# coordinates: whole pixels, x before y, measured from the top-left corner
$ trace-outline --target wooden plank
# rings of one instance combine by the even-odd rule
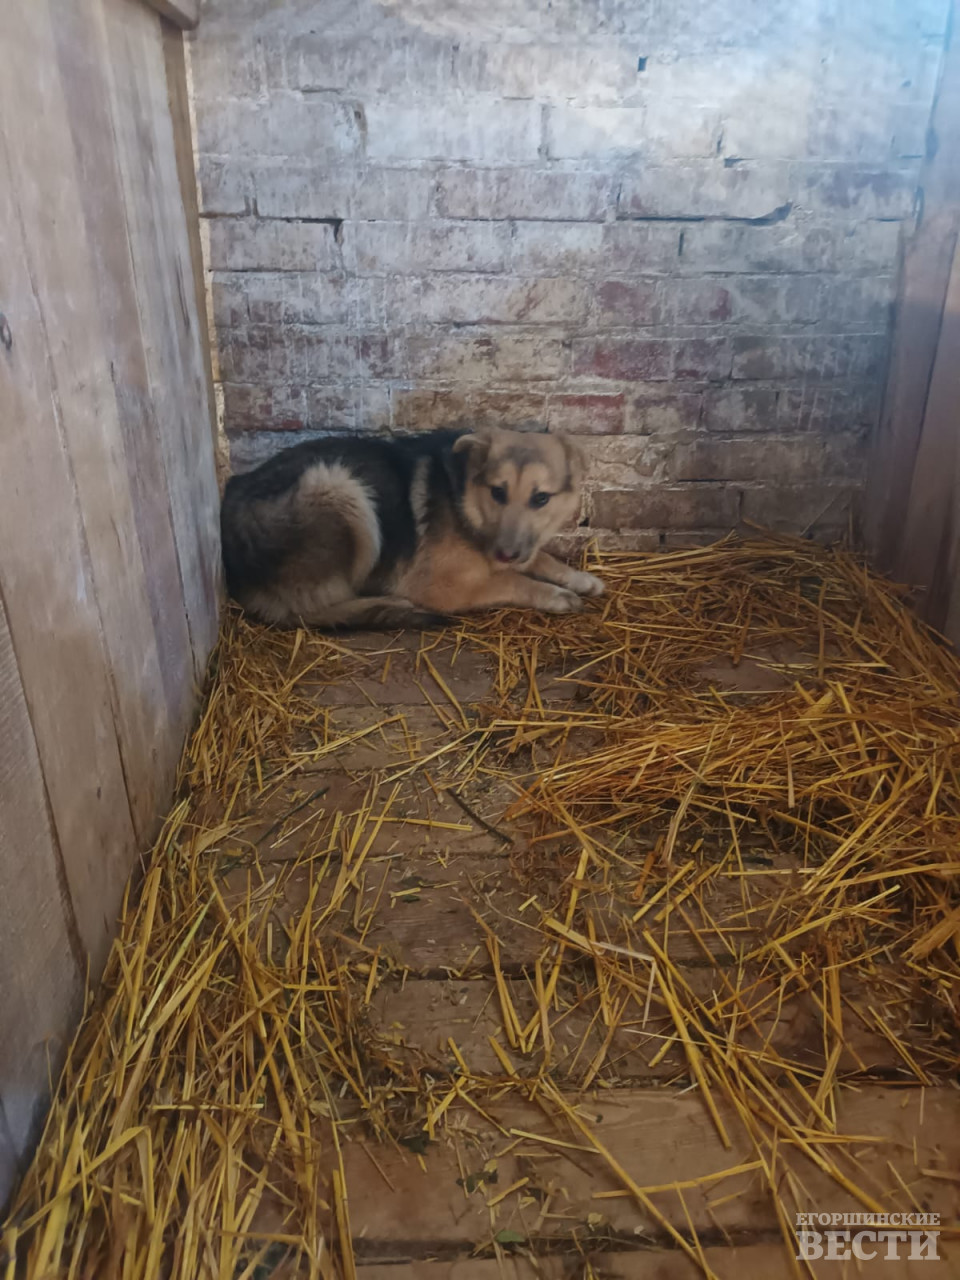
[[[50,129],[60,119],[57,142],[46,145],[56,152],[58,177],[47,176],[37,186],[32,247],[37,288],[54,348],[53,372],[59,383],[66,440],[73,464],[111,669],[127,788],[140,845],[150,844],[169,797],[183,740],[194,714],[193,661],[169,508],[168,489],[158,436],[165,426],[157,421],[150,395],[136,293],[137,281],[124,219],[123,196],[114,149],[101,143],[115,131],[103,70],[108,55],[98,14],[87,5],[70,7],[52,27],[52,53],[61,91],[44,112]],[[47,251],[48,225],[40,218],[39,202],[69,202],[80,214]],[[63,290],[76,301],[72,313],[58,306]]]
[[[550,1256],[481,1259],[461,1256],[453,1259],[358,1265],[357,1280],[571,1280],[583,1277],[585,1261],[592,1263],[594,1274],[608,1280],[702,1280],[703,1270],[678,1249],[638,1249],[631,1252],[612,1252],[606,1249],[591,1250],[588,1245],[580,1251]],[[855,1260],[817,1260],[801,1273],[822,1280],[858,1280],[865,1275],[882,1280],[938,1280],[942,1276],[959,1273],[960,1253],[954,1241],[939,1240],[940,1265],[909,1258],[909,1246],[901,1244],[897,1260],[884,1259],[885,1246],[880,1247],[876,1262],[871,1265]],[[728,1247],[705,1247],[704,1259],[720,1280],[784,1280],[795,1275],[784,1244],[770,1242]]]
[[[207,299],[200,229],[200,217],[183,34],[169,22],[162,25],[163,48],[168,90],[168,99],[182,203],[184,208],[193,278],[196,313],[200,321],[199,332],[207,378],[207,403],[211,435],[220,466],[219,451],[221,444],[212,369],[212,349],[210,328],[207,315]]]
[[[495,1231],[514,1230],[525,1239],[568,1239],[584,1233],[662,1241],[665,1232],[654,1216],[627,1196],[597,1199],[597,1193],[622,1190],[603,1160],[583,1149],[586,1141],[562,1122],[553,1126],[536,1105],[511,1100],[484,1104],[500,1125],[579,1144],[572,1153],[527,1139],[509,1150],[511,1138],[485,1124],[475,1111],[453,1111],[446,1135],[426,1150],[422,1166],[411,1152],[350,1143],[344,1154],[355,1247],[365,1262],[387,1261],[491,1245]],[[682,1202],[676,1191],[650,1191],[651,1202],[676,1230],[761,1236],[779,1231],[776,1206],[758,1171],[728,1173],[754,1157],[753,1146],[725,1105],[720,1105],[732,1146],[725,1148],[701,1100],[693,1093],[621,1089],[576,1099],[580,1114],[594,1134],[640,1186],[651,1188],[715,1176],[715,1180],[684,1188]],[[857,1181],[887,1207],[904,1208],[904,1193],[896,1174],[910,1187],[910,1198],[952,1223],[960,1206],[960,1184],[950,1180],[960,1161],[960,1131],[956,1095],[949,1089],[909,1090],[865,1089],[840,1094],[838,1131],[874,1140],[855,1146]],[[860,1202],[804,1158],[792,1152],[787,1159],[798,1175],[804,1209],[835,1212],[862,1211]],[[483,1170],[495,1160],[496,1184],[480,1182],[471,1194],[461,1184],[465,1175]],[[486,1202],[526,1177],[527,1182],[491,1209]],[[541,1213],[548,1199],[549,1218]]]
[[[3,602],[0,597],[0,972],[3,976],[0,1004],[0,1206],[5,1201],[17,1162],[25,1155],[34,1136],[39,1112],[46,1099],[49,1069],[56,1075],[83,1000],[83,959],[71,906],[63,887],[63,875],[37,750]]]
[[[136,843],[125,787],[104,644],[73,472],[65,449],[59,401],[50,381],[50,356],[20,234],[20,214],[12,198],[17,186],[7,158],[6,139],[17,131],[5,130],[0,142],[0,222],[6,241],[2,258],[4,305],[15,337],[0,380],[0,472],[4,477],[4,497],[0,507],[0,582],[39,751],[55,827],[81,939],[90,956],[92,972],[98,976],[106,957]],[[14,67],[35,68],[32,42],[23,43],[23,21],[39,12],[32,6],[17,6],[8,13],[0,91],[4,99],[20,83]]]
[[[199,0],[146,0],[146,4],[161,16],[181,30],[192,30],[199,24]]]
[[[495,982],[483,976],[461,979],[389,979],[381,984],[370,1002],[370,1024],[394,1058],[412,1069],[427,1069],[439,1075],[457,1072],[449,1041],[452,1037],[471,1072],[499,1076],[503,1071],[490,1039],[508,1048],[500,999]],[[685,1050],[676,1042],[663,1056],[664,1041],[674,1039],[674,1024],[654,994],[649,1012],[640,1004],[627,1011],[608,1045],[606,1026],[597,1018],[594,1000],[554,1010],[551,1026],[550,1076],[565,1087],[581,1086],[588,1075],[592,1078],[596,1056],[605,1047],[600,1081],[616,1085],[686,1080],[689,1069]],[[776,985],[747,970],[740,986],[751,991],[750,1006],[758,1011],[756,1031],[741,1030],[737,1041],[751,1049],[770,1048],[788,1060],[822,1073],[824,1066],[822,1021],[812,999],[795,998],[785,1007],[778,1007]],[[862,1074],[889,1081],[903,1065],[887,1040],[848,1014],[845,1027],[846,1046],[836,1066],[840,1078]],[[533,1020],[537,1007],[532,982],[509,978],[503,983],[523,1027]],[[720,972],[704,967],[683,966],[683,981],[704,1000],[723,988]],[[543,1062],[541,1039],[529,1057],[512,1051],[519,1070],[535,1075]]]
[[[9,1197],[20,1175],[20,1162],[3,1110],[2,1102],[0,1102],[0,1214],[3,1213]]]
[[[151,397],[160,429],[159,442],[169,486],[172,518],[193,652],[195,681],[201,681],[218,632],[220,591],[219,500],[209,422],[209,372],[205,365],[201,336],[204,319],[198,314],[189,244],[178,172],[163,47],[155,14],[128,0],[89,0],[102,6],[109,53],[107,73],[113,105],[114,141],[123,188],[127,228],[134,262]]]
[[[960,499],[956,487],[960,394],[960,252],[955,251],[926,405],[921,436],[911,482],[906,524],[902,532],[897,562],[900,575],[908,582],[924,583],[927,587],[923,604],[924,615],[934,626],[943,627],[948,615],[952,585],[950,556],[954,537],[960,525]]]
[[[952,37],[946,51],[939,87],[932,114],[930,135],[936,142],[921,169],[919,184],[923,199],[918,226],[905,248],[891,357],[880,425],[872,453],[865,503],[864,520],[867,545],[882,568],[900,575],[899,550],[909,511],[912,479],[923,431],[923,422],[960,220],[960,45],[956,34],[960,27],[960,0],[952,0]],[[924,575],[917,584],[928,585],[931,577]]]

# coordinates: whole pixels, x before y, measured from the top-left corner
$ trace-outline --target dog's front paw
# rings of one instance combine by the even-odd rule
[[[576,571],[573,579],[569,584],[571,590],[584,597],[595,597],[605,594],[605,585],[599,577],[588,572]]]
[[[545,612],[553,614],[563,614],[580,612],[584,606],[581,597],[574,591],[559,587],[550,587],[541,600],[539,607]]]

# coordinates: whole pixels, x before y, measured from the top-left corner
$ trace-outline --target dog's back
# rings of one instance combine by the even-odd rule
[[[300,621],[319,626],[421,625],[427,616],[384,605],[399,567],[416,554],[419,522],[412,503],[415,476],[429,474],[432,498],[450,503],[452,496],[446,463],[457,432],[438,432],[399,439],[331,438],[307,442],[281,452],[252,471],[229,479],[220,512],[223,556],[228,592],[248,609],[267,621],[290,625]],[[358,596],[375,602],[360,606]]]

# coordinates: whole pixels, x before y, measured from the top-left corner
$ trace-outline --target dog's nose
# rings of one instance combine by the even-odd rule
[[[508,552],[498,549],[496,552],[496,559],[503,563],[510,563],[519,559],[519,553],[515,552]]]

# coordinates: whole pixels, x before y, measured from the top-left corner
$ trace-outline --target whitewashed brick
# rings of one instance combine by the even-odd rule
[[[254,195],[254,180],[249,164],[200,154],[196,163],[199,197],[199,208],[202,215],[240,215],[252,212]]]
[[[339,253],[331,227],[324,224],[234,218],[212,219],[208,224],[209,232],[208,267],[214,270],[237,271],[327,271],[339,266]]]
[[[919,173],[919,163],[915,161],[907,166],[863,168],[848,162],[830,165],[811,164],[795,167],[793,180],[798,207],[818,214],[836,217],[848,216],[860,219],[905,219],[912,216],[916,204]]]
[[[352,103],[285,93],[274,93],[264,100],[219,99],[206,103],[197,113],[197,145],[199,152],[227,156],[234,160],[262,156],[310,157],[316,162],[332,163],[342,158],[359,154],[362,140],[362,116]]]
[[[577,275],[591,274],[602,268],[605,260],[604,249],[604,227],[600,223],[531,221],[516,223],[511,246],[511,267],[516,272],[526,274],[565,275]]]
[[[424,104],[377,99],[366,108],[366,151],[369,159],[384,162],[400,162],[413,160],[470,161],[481,164],[512,163],[529,163],[537,160],[541,135],[541,109],[537,103],[518,101],[496,101],[482,104],[462,102],[456,99],[433,101]]]
[[[602,221],[612,200],[613,181],[609,174],[580,171],[566,172],[519,169],[451,169],[441,172],[437,180],[437,211],[442,217],[473,219],[496,219]]]
[[[419,281],[415,313],[421,322],[463,324],[558,324],[577,325],[583,321],[589,296],[587,287],[579,281],[553,278],[520,279],[512,277],[452,274],[446,275],[430,275]]]
[[[455,47],[452,38],[432,35],[424,29],[394,20],[380,11],[377,30],[348,35],[331,34],[324,30],[302,35],[291,41],[287,53],[287,75],[289,88],[313,92],[343,91],[353,98],[402,93],[416,96],[446,94],[456,86],[454,69]]]
[[[344,257],[351,269],[362,275],[402,274],[413,275],[431,271],[497,272],[504,269],[510,244],[509,226],[501,223],[439,221],[415,222],[362,222],[345,224],[343,230]]]
[[[646,149],[643,107],[555,106],[546,110],[545,137],[547,153],[552,159],[586,159],[596,163],[618,157],[644,154]]]
[[[606,224],[602,229],[602,254],[606,270],[609,274],[642,274],[672,273],[680,269],[683,229],[668,222],[658,223],[618,222]]]
[[[458,76],[461,86],[468,91],[494,94],[503,98],[531,98],[543,103],[569,103],[619,106],[639,98],[644,87],[637,71],[637,58],[630,45],[616,40],[580,42],[568,38],[546,41],[523,41],[468,42],[461,46],[458,61]]]
[[[704,106],[680,104],[650,97],[645,108],[643,153],[651,158],[680,159],[717,156],[720,148],[724,122],[718,109]]]
[[[792,218],[770,225],[746,225],[720,221],[692,223],[682,230],[682,249],[678,261],[680,271],[740,273],[830,272],[836,270],[843,259],[841,255],[847,235],[847,227],[830,224],[808,224]]]
[[[427,217],[433,185],[433,175],[425,170],[337,167],[332,169],[326,164],[284,164],[258,167],[256,174],[257,211],[264,217],[306,218],[375,219],[418,219]]]
[[[791,174],[787,166],[770,166],[726,165],[719,159],[699,163],[649,166],[631,169],[623,175],[617,212],[620,217],[698,218],[715,217],[738,219],[767,218],[790,203],[792,191]]]
[[[316,432],[404,430],[477,422],[574,431],[588,442],[591,526],[577,532],[613,545],[671,545],[727,528],[742,512],[796,530],[835,498],[840,521],[862,473],[863,436],[877,421],[900,239],[910,224],[949,0],[710,0],[550,0],[491,0],[480,8],[434,1],[326,0],[206,0],[193,68],[200,149],[198,170],[227,428],[235,442],[281,434],[284,444]]]

